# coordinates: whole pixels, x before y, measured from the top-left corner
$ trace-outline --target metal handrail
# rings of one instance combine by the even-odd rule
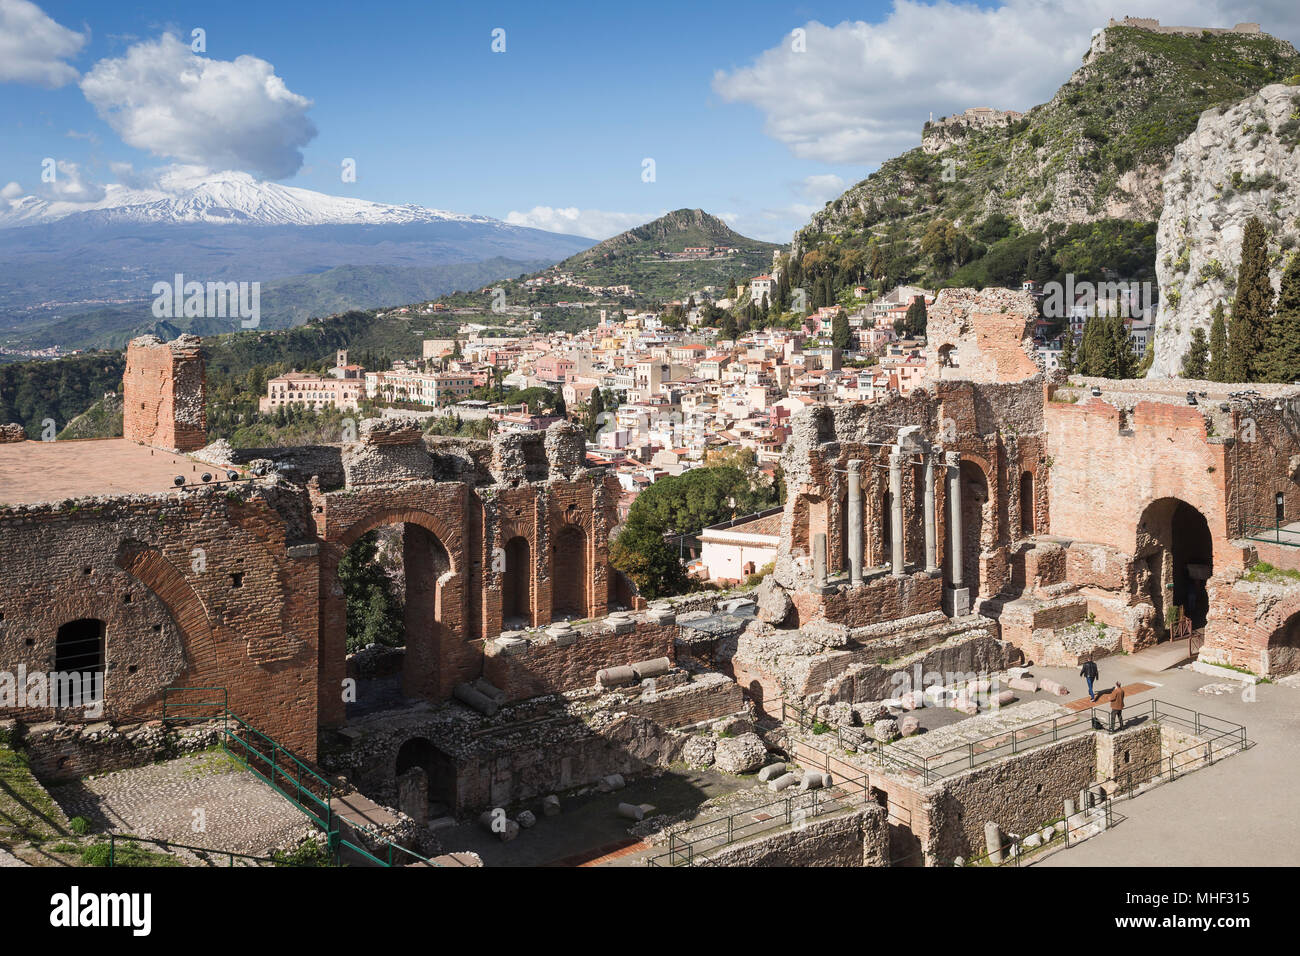
[[[341,823],[357,824],[333,809],[336,787],[303,759],[229,709],[227,692],[225,687],[172,687],[163,689],[163,720],[221,720],[220,738],[222,750],[281,795],[323,829],[333,850],[344,844],[357,850],[381,865],[391,866],[394,849],[422,862],[434,862],[385,838],[388,849],[388,863],[341,838]],[[220,706],[219,714],[197,717],[176,716],[174,710]],[[203,692],[213,696],[220,695],[220,700],[180,701],[169,699],[182,692]],[[270,748],[268,753],[253,744],[259,742]],[[231,745],[239,745],[240,753],[232,752]]]
[[[826,732],[834,731],[841,748],[859,750],[865,744],[870,752],[885,763],[899,766],[918,774],[929,783],[962,769],[974,769],[977,755],[986,757],[1008,747],[1011,753],[1017,753],[1027,745],[1031,747],[1098,728],[1111,733],[1107,707],[1091,707],[1072,716],[1050,718],[989,736],[930,755],[918,756],[885,745],[867,736],[865,728],[826,727]],[[1245,726],[1237,724],[1152,698],[1145,703],[1153,720],[1165,719],[1190,726],[1200,735],[1207,721],[1217,721],[1229,725],[1219,735],[1233,734],[1244,745],[1246,741]],[[782,699],[782,721],[791,720],[813,732],[818,722],[804,709]],[[844,744],[846,730],[854,745],[849,747]],[[1176,716],[1172,711],[1182,711],[1187,717]],[[990,741],[1002,741],[994,746],[988,746]],[[1050,735],[1050,740],[1036,740]],[[1124,708],[1132,713],[1136,708]]]

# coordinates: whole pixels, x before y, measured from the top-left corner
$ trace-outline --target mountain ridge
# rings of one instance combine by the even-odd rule
[[[259,180],[244,172],[227,171],[219,173],[164,177],[156,187],[137,188],[116,184],[105,187],[105,196],[98,201],[86,203],[47,200],[31,195],[9,200],[7,211],[0,202],[0,228],[17,228],[75,219],[94,225],[205,223],[215,225],[397,225],[421,222],[471,222],[509,226],[491,217],[461,214],[410,204],[396,205],[330,194]]]

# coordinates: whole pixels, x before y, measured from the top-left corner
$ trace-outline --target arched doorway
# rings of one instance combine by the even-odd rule
[[[982,596],[980,557],[984,549],[984,540],[986,536],[986,518],[989,495],[988,482],[980,465],[968,460],[963,460],[960,465],[962,524],[962,559],[965,586],[969,588],[972,599]]]
[[[1019,490],[1020,530],[1022,537],[1029,537],[1036,533],[1034,489],[1034,474],[1030,471],[1025,471],[1020,475]]]
[[[1270,677],[1280,677],[1300,672],[1300,613],[1296,613],[1271,635],[1267,647],[1267,672]]]
[[[1171,609],[1175,606],[1192,621],[1194,628],[1205,626],[1208,609],[1207,581],[1213,572],[1213,540],[1206,518],[1198,509],[1178,498],[1161,498],[1148,505],[1139,521],[1135,554],[1136,588],[1146,595],[1155,608],[1157,625],[1167,629]]]
[[[553,538],[553,556],[552,575],[553,603],[552,618],[558,619],[568,616],[578,618],[588,617],[587,587],[588,573],[587,551],[588,545],[586,531],[581,525],[565,524]]]
[[[346,652],[354,652],[372,643],[392,647],[405,647],[400,670],[388,669],[362,679],[368,687],[346,703],[345,713],[353,716],[395,705],[402,697],[436,699],[440,688],[444,610],[441,605],[440,581],[452,568],[451,556],[437,534],[419,523],[378,519],[352,536],[336,567],[338,601]],[[324,611],[328,627],[335,620],[329,610]]]
[[[531,550],[528,540],[522,536],[516,536],[507,542],[505,548],[505,570],[502,586],[502,612],[503,628],[508,629],[529,626],[533,623],[531,593]]]
[[[432,812],[438,815],[456,807],[456,781],[454,764],[450,757],[431,743],[426,737],[413,737],[404,742],[397,752],[394,768],[394,776],[399,777],[412,767],[419,767],[426,772],[428,780],[428,794]]]

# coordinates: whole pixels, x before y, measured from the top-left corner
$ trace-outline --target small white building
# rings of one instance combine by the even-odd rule
[[[779,545],[783,508],[779,507],[705,528],[700,537],[702,548],[700,562],[701,576],[719,585],[742,583],[749,577],[775,561]]]

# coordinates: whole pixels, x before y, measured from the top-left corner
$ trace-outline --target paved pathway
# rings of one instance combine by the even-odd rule
[[[169,840],[185,844],[259,855],[313,831],[305,816],[259,778],[239,767],[221,751],[212,751],[138,768],[125,770],[49,789],[69,817],[82,816],[90,820],[95,831],[113,831]]]
[[[1116,805],[1116,810],[1126,818],[1110,831],[1042,861],[1046,866],[1159,866],[1300,865],[1300,816],[1295,813],[1295,794],[1300,786],[1300,687],[1269,684],[1255,688],[1256,699],[1243,698],[1242,686],[1227,694],[1199,691],[1228,682],[1179,667],[1153,676],[1123,656],[1100,659],[1101,686],[1138,680],[1160,685],[1139,698],[1138,704],[1152,697],[1244,725],[1255,747]],[[1032,668],[1035,678],[1052,677],[1074,690],[1084,687],[1076,669]]]

